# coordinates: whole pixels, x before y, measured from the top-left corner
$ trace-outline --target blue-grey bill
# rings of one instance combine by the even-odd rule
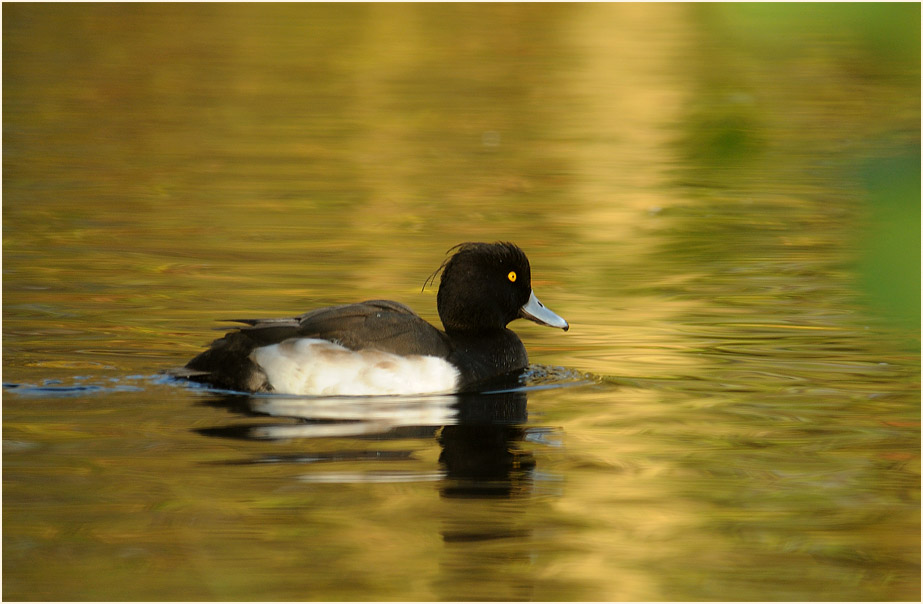
[[[563,329],[566,332],[569,328],[568,323],[562,318],[544,306],[532,292],[528,301],[520,310],[520,316],[542,325]]]

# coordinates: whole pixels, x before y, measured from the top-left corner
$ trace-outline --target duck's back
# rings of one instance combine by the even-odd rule
[[[447,358],[452,350],[445,334],[424,320],[407,306],[390,300],[369,300],[361,303],[323,308],[306,313],[297,318],[299,324],[298,337],[314,337],[337,342],[349,350],[373,349],[400,355],[424,355]]]
[[[234,320],[247,325],[213,342],[210,348],[186,364],[186,377],[231,390],[255,392],[275,391],[296,394],[347,394],[402,393],[450,390],[457,386],[458,372],[446,361],[453,349],[446,335],[425,321],[404,304],[386,300],[373,300],[360,303],[322,308],[289,319],[256,319]],[[435,386],[427,386],[407,377],[431,376]]]

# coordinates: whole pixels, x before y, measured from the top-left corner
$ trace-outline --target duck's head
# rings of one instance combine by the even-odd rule
[[[464,332],[473,333],[502,329],[515,318],[526,318],[539,324],[568,330],[569,326],[565,320],[545,307],[532,292],[530,264],[524,252],[513,243],[496,243],[462,243],[448,251],[456,251],[444,264],[437,300],[438,313],[447,332]]]

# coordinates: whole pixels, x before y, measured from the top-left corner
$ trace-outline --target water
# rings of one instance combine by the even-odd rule
[[[3,598],[10,600],[915,600],[920,597],[919,452],[919,6],[559,5],[6,5],[4,16],[3,347]],[[464,397],[354,398],[242,397],[178,383],[158,373],[188,360],[217,335],[217,318],[294,315],[318,306],[381,297],[401,300],[435,323],[435,288],[420,289],[452,245],[467,240],[514,240],[528,252],[538,297],[572,324],[569,333],[516,322],[534,364],[519,384],[502,392]]]

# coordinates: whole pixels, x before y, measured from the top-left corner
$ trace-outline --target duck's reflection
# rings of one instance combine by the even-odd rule
[[[431,467],[423,471],[387,471],[377,464],[371,471],[312,473],[301,478],[309,482],[388,482],[441,481],[440,492],[447,497],[514,497],[528,493],[535,461],[533,455],[521,446],[527,434],[527,392],[514,383],[498,383],[488,392],[456,395],[357,397],[223,396],[206,400],[207,405],[221,407],[253,419],[250,423],[203,428],[196,431],[209,436],[255,440],[329,439],[341,448],[345,437],[362,440],[348,450],[309,446],[310,452],[266,455],[226,462],[237,464],[273,463],[378,462],[414,460],[414,450],[395,450],[392,446],[368,449],[363,444],[370,440],[436,439],[441,449],[437,468]]]
[[[533,455],[519,446],[526,434],[525,423],[527,419],[527,395],[521,391],[510,391],[491,394],[463,395],[459,397],[457,423],[444,426],[439,436],[439,442],[442,448],[439,460],[446,472],[446,480],[441,491],[445,497],[508,497],[523,491],[531,481],[531,471],[535,464]]]

